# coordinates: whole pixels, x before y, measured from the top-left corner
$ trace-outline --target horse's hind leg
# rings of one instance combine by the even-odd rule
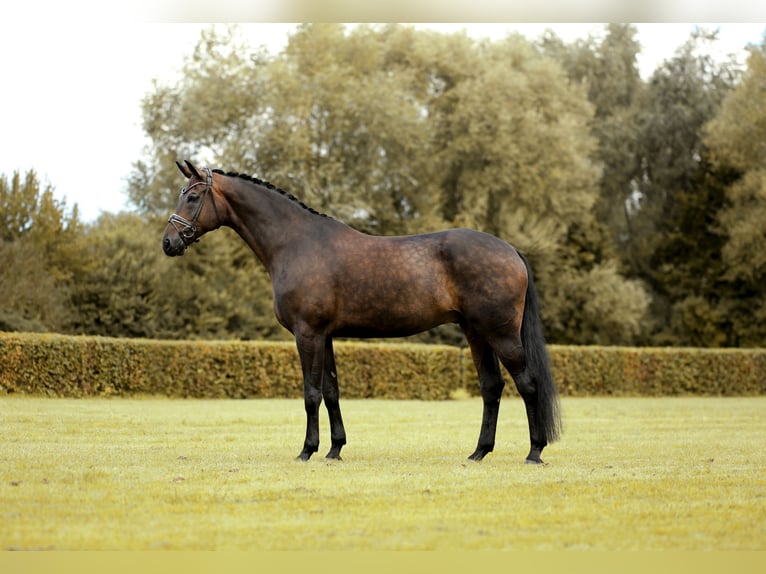
[[[341,460],[340,453],[341,449],[346,443],[346,435],[341,413],[339,402],[339,388],[332,339],[328,337],[325,344],[324,371],[323,370],[322,393],[329,416],[331,431],[331,448],[325,458]]]
[[[544,432],[537,423],[538,400],[537,385],[526,365],[525,352],[519,337],[512,337],[492,342],[500,360],[513,378],[517,389],[524,402],[528,421],[530,437],[530,451],[525,460],[526,464],[543,464],[541,453],[547,444]]]
[[[500,370],[497,356],[492,348],[485,339],[469,327],[463,327],[470,346],[473,360],[479,377],[481,394],[483,401],[483,414],[480,434],[476,450],[469,456],[469,460],[480,461],[494,448],[500,401],[505,383]]]

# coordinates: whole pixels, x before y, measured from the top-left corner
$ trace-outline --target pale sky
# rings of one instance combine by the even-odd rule
[[[68,206],[77,203],[83,221],[92,221],[102,212],[116,212],[126,208],[126,179],[146,143],[141,126],[140,101],[151,89],[154,78],[164,83],[177,77],[184,55],[189,54],[206,24],[87,21],[26,18],[12,23],[5,20],[0,38],[0,68],[3,78],[0,93],[0,173],[8,177],[17,169],[23,174],[34,168],[42,181],[51,183],[58,198],[65,198]],[[639,38],[643,48],[639,63],[646,78],[688,38],[694,24],[638,24]],[[470,36],[498,39],[515,30],[534,40],[548,27],[566,41],[604,30],[601,24],[496,24],[434,24],[446,32],[466,30]],[[706,24],[702,27],[720,30],[719,52],[738,53],[744,63],[743,49],[748,43],[761,43],[766,24]],[[276,53],[284,47],[293,24],[270,23],[262,24],[241,24],[245,36],[252,45],[265,45]],[[242,166],[220,165],[225,170],[241,170]]]

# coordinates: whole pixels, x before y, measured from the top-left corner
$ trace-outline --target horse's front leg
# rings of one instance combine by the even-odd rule
[[[306,435],[303,448],[298,457],[299,460],[306,461],[318,450],[319,442],[319,409],[322,399],[322,379],[324,366],[325,346],[325,337],[310,330],[297,330],[296,335],[296,343],[300,359],[303,374],[304,390],[304,400],[307,419]]]
[[[340,453],[341,449],[346,443],[346,435],[339,404],[339,390],[338,379],[331,337],[326,337],[325,347],[324,366],[323,372],[322,392],[329,417],[331,430],[331,448],[325,458],[341,460]]]

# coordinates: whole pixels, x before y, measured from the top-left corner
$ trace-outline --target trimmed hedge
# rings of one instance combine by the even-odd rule
[[[294,343],[268,342],[183,342],[17,333],[0,333],[0,392],[73,397],[96,396],[165,395],[173,397],[216,398],[283,398],[303,396],[302,374]],[[446,399],[460,384],[460,352],[458,348],[445,346],[344,343],[334,344],[342,396],[347,398]]]
[[[295,344],[276,342],[181,342],[21,333],[0,333],[0,392],[69,397],[155,395],[195,398],[302,398],[302,377]],[[549,347],[553,373],[562,396],[766,395],[766,349],[678,349],[556,346]],[[460,391],[475,395],[479,393],[478,381],[468,349],[437,345],[340,342],[334,344],[342,398],[367,398],[443,400]],[[506,385],[506,394],[515,394],[514,384]]]
[[[689,395],[740,396],[766,394],[766,349],[719,349],[595,347],[556,346],[551,351],[552,369],[561,394],[573,396],[611,395],[620,396],[666,396]]]

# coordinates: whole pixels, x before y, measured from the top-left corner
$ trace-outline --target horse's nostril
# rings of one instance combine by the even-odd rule
[[[164,237],[162,241],[163,251],[164,251],[166,255],[174,255],[173,248],[171,241],[169,237]]]
[[[185,250],[185,244],[181,241],[174,241],[172,236],[165,236],[162,240],[162,246],[164,253],[168,256],[173,257],[178,256],[183,254]]]

